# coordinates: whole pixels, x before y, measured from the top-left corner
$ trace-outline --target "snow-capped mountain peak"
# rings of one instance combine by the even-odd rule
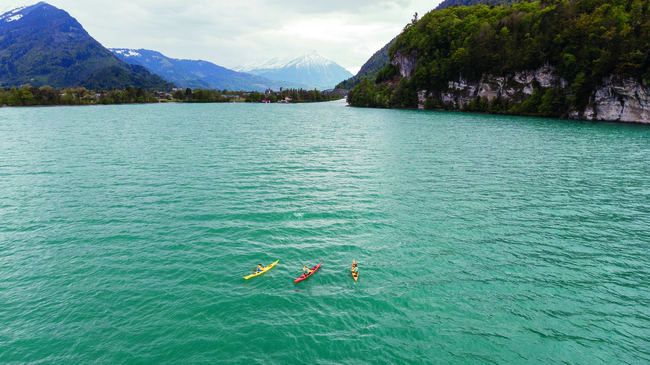
[[[278,57],[270,59],[261,61],[252,61],[236,67],[232,68],[234,70],[240,72],[246,72],[254,70],[269,69],[276,69],[281,68],[285,66],[295,59],[294,57]]]
[[[295,62],[296,67],[300,68],[317,67],[327,67],[335,63],[325,57],[320,55],[316,51],[312,51],[307,54],[299,58],[296,59],[291,63]]]
[[[321,67],[325,67],[331,64],[334,64],[334,62],[319,54],[314,49],[308,53],[302,56],[296,57],[279,57],[264,61],[254,61],[234,68],[234,70],[242,72],[247,72],[255,70],[270,70],[281,69],[290,66],[295,66],[299,68],[306,68],[312,66]]]
[[[293,81],[316,86],[323,88],[331,88],[339,82],[350,77],[351,73],[331,60],[323,56],[312,50],[306,54],[299,57],[282,57],[271,59],[267,61],[261,61],[253,62],[234,68],[237,71],[249,73],[265,77],[276,80]]]

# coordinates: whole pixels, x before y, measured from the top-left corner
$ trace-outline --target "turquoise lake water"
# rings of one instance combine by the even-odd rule
[[[0,109],[0,364],[434,364],[495,363],[634,364],[650,363],[650,126],[439,112],[356,109],[335,102],[297,105],[144,105]],[[243,280],[257,264],[279,260],[277,267],[262,276]],[[320,272],[295,285],[303,264],[315,265],[322,260]],[[357,284],[348,275],[354,257],[361,273]]]

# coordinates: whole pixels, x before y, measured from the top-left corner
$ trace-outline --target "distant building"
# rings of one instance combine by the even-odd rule
[[[175,92],[179,91],[183,91],[183,89],[181,88],[173,88],[172,91]]]

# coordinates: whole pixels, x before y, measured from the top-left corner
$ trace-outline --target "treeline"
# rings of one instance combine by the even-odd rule
[[[292,89],[284,90],[278,95],[273,92],[268,96],[263,93],[241,91],[190,89],[177,91],[171,94],[166,93],[150,92],[142,88],[129,86],[122,90],[115,89],[108,91],[104,90],[94,91],[81,87],[75,88],[55,89],[49,86],[37,88],[25,84],[23,87],[17,88],[0,89],[0,106],[35,106],[113,104],[148,103],[157,103],[161,100],[200,103],[237,102],[262,102],[265,98],[272,102],[283,100],[294,103],[319,102],[337,100],[343,98],[339,96],[324,95],[317,90],[301,90]],[[291,97],[289,101],[286,97]]]
[[[417,22],[408,25],[389,51],[391,59],[398,54],[417,57],[417,65],[411,79],[400,79],[398,70],[390,65],[377,75],[376,86],[366,81],[356,86],[348,98],[353,106],[397,108],[416,108],[418,103],[417,90],[447,90],[449,81],[458,80],[461,76],[469,81],[479,81],[483,75],[508,76],[517,71],[534,70],[547,63],[555,67],[554,73],[568,82],[569,88],[548,90],[537,86],[530,99],[519,103],[504,103],[491,99],[480,108],[481,100],[475,102],[476,110],[496,110],[499,106],[500,112],[518,114],[522,113],[547,115],[551,105],[555,116],[561,116],[570,108],[584,110],[597,87],[605,77],[612,75],[632,77],[650,84],[650,0],[545,0],[541,2],[516,4],[506,8],[481,5],[469,7],[454,7],[430,12]],[[428,102],[429,108],[444,107],[441,101],[433,99]]]
[[[239,101],[258,103],[266,99],[271,103],[275,103],[283,100],[287,100],[287,96],[291,98],[290,102],[295,103],[320,102],[337,100],[343,97],[337,96],[325,95],[317,90],[291,89],[284,90],[278,94],[272,91],[269,95],[254,91],[249,93],[241,91],[215,90],[211,90],[196,88],[195,89],[188,88],[184,90],[175,91],[172,95],[173,99],[180,101],[199,103],[209,103]]]
[[[80,105],[103,104],[153,103],[158,102],[154,94],[141,88],[128,87],[124,90],[98,91],[94,91],[88,90],[82,87],[76,88],[69,88],[57,90],[49,86],[44,86],[39,88],[31,87],[29,84],[19,88],[0,89],[0,105],[5,106],[38,106],[61,105]]]
[[[454,6],[469,6],[483,4],[481,5],[500,6],[508,6],[520,2],[524,1],[533,2],[526,0],[443,0],[436,8],[436,10],[440,10],[446,8]]]

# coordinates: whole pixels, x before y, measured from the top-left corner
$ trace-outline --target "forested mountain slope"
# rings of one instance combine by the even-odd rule
[[[124,71],[120,72],[122,80],[126,75],[135,87],[169,88],[173,85],[152,74],[142,67],[129,65],[119,60],[85,31],[81,24],[66,12],[46,3],[42,2],[32,6],[15,9],[0,16],[0,85],[5,87],[26,84],[38,87],[45,85],[57,87],[84,86],[88,83],[94,83],[97,71],[117,66]]]
[[[644,107],[650,109],[650,94],[646,86],[650,79],[648,55],[650,51],[650,0],[574,0],[521,3],[508,7],[493,7],[482,5],[448,8],[428,13],[416,23],[408,26],[388,52],[392,63],[378,74],[377,86],[367,82],[360,85],[350,94],[349,102],[356,106],[411,108],[419,107],[476,110],[494,112],[601,119],[598,115],[621,119],[628,118],[632,121],[650,116]]]
[[[394,39],[377,52],[365,63],[357,74],[357,75],[338,84],[336,88],[351,90],[355,86],[363,79],[368,79],[373,82],[374,82],[379,71],[389,65],[390,61],[388,53],[389,48],[393,45],[397,38]],[[508,6],[515,3],[526,0],[445,0],[435,9],[438,10],[453,6],[470,6],[478,4],[487,4],[493,6],[501,5],[502,6]]]

